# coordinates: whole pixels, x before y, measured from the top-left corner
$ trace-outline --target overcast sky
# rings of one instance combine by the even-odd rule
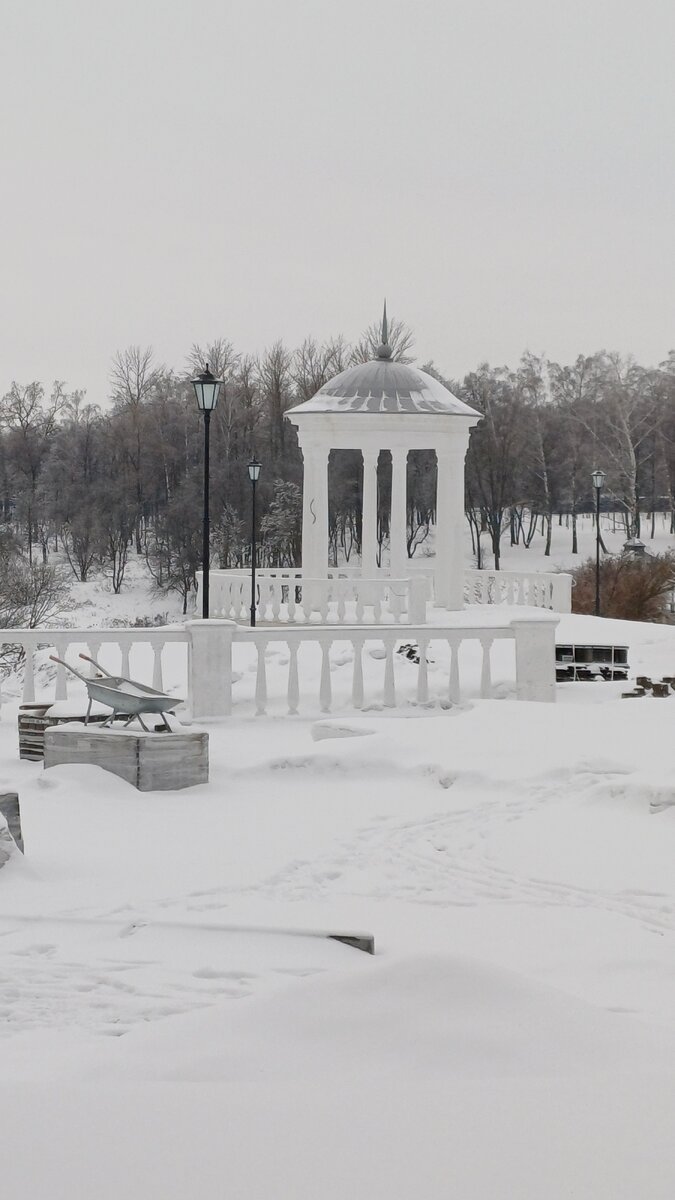
[[[182,369],[189,344],[227,335],[239,349],[257,351],[281,337],[294,346],[307,334],[355,336],[379,314],[385,293],[390,312],[415,327],[418,354],[455,378],[483,360],[514,364],[525,348],[562,360],[603,348],[630,351],[644,363],[658,363],[675,344],[675,4],[670,0],[182,0],[0,0],[1,190],[0,393],[14,380],[64,380],[97,403],[105,399],[111,354],[132,343],[154,346],[158,359]]]

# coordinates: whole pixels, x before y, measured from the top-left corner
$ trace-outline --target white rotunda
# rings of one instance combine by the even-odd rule
[[[437,462],[436,527],[434,570],[434,597],[436,605],[453,611],[464,607],[463,535],[464,525],[464,465],[471,430],[482,416],[455,396],[437,379],[416,367],[395,361],[389,342],[385,304],[381,340],[374,359],[348,368],[323,385],[311,399],[289,410],[285,416],[296,426],[304,465],[302,539],[302,573],[305,578],[322,579],[328,575],[328,466],[330,450],[360,450],[363,460],[363,493],[361,577],[373,579],[379,573],[377,565],[377,469],[380,450],[390,450],[392,461],[389,570],[383,573],[401,579],[411,574],[407,545],[407,460],[410,450],[434,450]]]

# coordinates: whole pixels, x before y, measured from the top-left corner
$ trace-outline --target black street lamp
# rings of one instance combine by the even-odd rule
[[[217,404],[222,381],[214,377],[207,364],[205,370],[192,381],[198,407],[204,417],[204,485],[203,502],[202,593],[202,618],[209,619],[209,576],[210,540],[209,490],[210,445],[210,417]]]
[[[254,457],[248,464],[248,472],[252,487],[252,510],[251,533],[251,592],[250,623],[251,627],[255,627],[256,621],[256,582],[255,578],[256,566],[256,485],[260,475],[261,465]]]
[[[606,479],[606,474],[602,469],[597,469],[592,472],[592,480],[596,495],[596,583],[595,606],[595,616],[601,616],[600,599],[600,549],[601,545],[600,524],[600,495]]]

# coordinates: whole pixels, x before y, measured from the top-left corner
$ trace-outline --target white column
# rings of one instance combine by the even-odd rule
[[[451,610],[460,610],[464,604],[464,575],[463,554],[464,512],[464,469],[465,445],[437,451],[437,475],[435,561],[434,581],[435,587],[435,605]]]
[[[305,443],[302,448],[304,464],[303,481],[302,567],[303,575],[307,578],[326,578],[328,565],[328,448],[311,443]]]
[[[395,578],[407,578],[408,566],[407,532],[407,450],[403,448],[392,448],[391,518],[390,523],[390,575]]]
[[[377,571],[377,555],[378,547],[377,524],[377,470],[379,450],[363,450],[363,486],[362,519],[361,574],[363,578],[374,578]]]

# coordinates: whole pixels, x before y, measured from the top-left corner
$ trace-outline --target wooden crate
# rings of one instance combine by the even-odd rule
[[[50,716],[51,703],[32,703],[20,705],[18,723],[19,758],[31,761],[41,761],[44,757],[44,737],[46,729],[63,723],[84,721],[85,712],[79,714]],[[101,724],[106,718],[104,713],[90,716],[90,723]]]
[[[45,730],[44,768],[63,764],[82,763],[97,766],[122,778],[141,791],[177,790],[208,782],[208,736],[206,732],[189,731],[177,733],[146,733],[141,731],[112,729],[98,730],[78,725],[71,728],[62,725]]]

